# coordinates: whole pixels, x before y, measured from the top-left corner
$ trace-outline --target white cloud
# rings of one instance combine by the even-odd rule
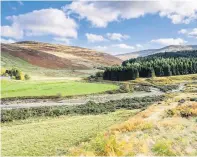
[[[74,2],[73,2],[69,5],[67,5],[64,7],[63,8],[64,11],[71,13],[75,13],[79,14],[82,19],[84,18],[91,22],[93,26],[100,27],[106,27],[108,23],[109,22],[116,21],[117,19],[118,14],[119,13],[115,12],[109,8],[105,7],[104,9],[101,5],[100,8],[97,4],[99,3],[93,2],[82,1],[78,2],[76,1]]]
[[[141,48],[142,48],[144,47],[140,44],[136,44],[136,47],[140,49]]]
[[[197,39],[197,28],[195,28],[190,32],[187,34],[192,37],[196,37]]]
[[[129,36],[128,35],[124,35],[119,33],[107,33],[107,37],[111,40],[116,40],[121,41],[129,38]]]
[[[188,33],[186,29],[181,29],[181,30],[177,32],[180,34],[187,34]]]
[[[16,24],[11,25],[13,26],[1,26],[1,36],[5,37],[9,37],[17,39],[22,39],[24,34],[23,31],[24,30],[21,30],[19,26]]]
[[[5,44],[14,43],[17,41],[11,39],[7,39],[1,38],[1,43],[7,43]]]
[[[9,26],[3,26],[1,27],[2,31],[2,36],[8,37],[12,37],[16,39],[21,38],[25,35],[28,36],[37,36],[52,35],[58,37],[64,37],[77,38],[77,25],[74,20],[66,16],[64,12],[62,10],[54,9],[50,8],[50,9],[35,10],[32,12],[27,13],[16,16],[10,16],[6,17],[6,19],[11,21],[13,25]]]
[[[194,28],[189,30],[183,29],[182,29],[177,33],[187,35],[189,37],[193,37],[197,38],[197,28]]]
[[[135,49],[135,47],[125,44],[116,44],[111,46],[116,47],[118,47],[124,49]]]
[[[162,39],[151,40],[152,43],[157,43],[163,45],[182,45],[188,42],[180,38],[175,38],[177,39],[171,38],[160,38]]]
[[[184,23],[187,24],[196,19],[197,19],[197,2],[196,0],[184,1],[174,1],[166,0],[164,1],[127,1],[121,2],[115,1],[105,1],[99,2],[91,1],[93,2],[83,1],[75,1],[70,4],[63,7],[63,10],[71,14],[73,13],[78,14],[81,19],[85,19],[91,22],[93,26],[98,27],[106,27],[110,22],[114,21],[118,21],[122,19],[127,19],[138,18],[146,15],[147,14],[158,14],[162,17],[166,17],[170,19],[174,24]]]
[[[87,33],[85,34],[89,42],[95,43],[93,42],[99,42],[106,41],[106,40],[103,36],[89,33]]]

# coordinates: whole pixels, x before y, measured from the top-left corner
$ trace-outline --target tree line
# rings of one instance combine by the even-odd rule
[[[175,52],[162,53],[149,56],[145,57],[142,57],[125,61],[122,64],[122,66],[118,66],[110,67],[106,68],[103,74],[103,79],[108,80],[119,81],[134,80],[139,77],[170,76],[175,75],[179,75],[192,74],[197,73],[197,52],[195,49],[194,51],[190,51],[174,53]]]

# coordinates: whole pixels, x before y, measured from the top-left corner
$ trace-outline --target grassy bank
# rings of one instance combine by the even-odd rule
[[[139,110],[120,110],[115,112],[107,114],[96,115],[78,116],[63,116],[56,118],[48,118],[44,117],[39,119],[37,118],[20,121],[10,122],[12,123],[6,123],[2,124],[2,156],[38,156],[57,155],[66,154],[68,148],[76,145],[84,141],[86,141],[90,138],[94,136],[99,132],[106,130],[110,126],[114,124],[125,120]]]
[[[106,84],[88,83],[83,82],[65,81],[25,81],[5,80],[1,80],[1,89],[2,87],[1,94],[2,98],[11,97],[21,97],[26,96],[24,97],[33,96],[66,96],[81,95],[86,94],[99,93],[112,90],[115,90],[119,88],[118,86],[110,84]]]

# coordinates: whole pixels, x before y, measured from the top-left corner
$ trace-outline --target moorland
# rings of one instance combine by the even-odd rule
[[[1,128],[2,156],[55,156],[59,155],[80,156],[132,156],[141,154],[145,155],[168,156],[196,156],[197,134],[196,126],[197,122],[197,73],[196,58],[197,54],[196,50],[160,53],[145,57],[124,61],[114,56],[107,54],[84,48],[26,41],[12,44],[2,44],[1,63]]]

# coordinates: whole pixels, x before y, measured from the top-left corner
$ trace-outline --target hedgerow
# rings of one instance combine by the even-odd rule
[[[139,98],[125,99],[109,101],[104,103],[97,103],[90,101],[87,103],[83,105],[63,106],[47,106],[31,108],[10,109],[2,109],[1,114],[1,122],[6,122],[15,120],[19,120],[26,119],[31,117],[48,116],[53,116],[53,117],[62,115],[79,114],[83,115],[92,114],[97,114],[113,112],[117,110],[118,109],[139,109],[144,108],[156,101],[162,101],[164,98],[164,96],[156,96],[154,97],[147,97]]]

